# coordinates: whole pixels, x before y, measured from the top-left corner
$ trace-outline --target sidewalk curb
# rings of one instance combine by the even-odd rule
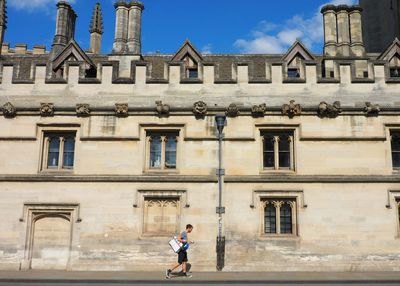
[[[104,280],[84,279],[80,280],[76,279],[0,279],[0,283],[19,283],[32,284],[36,283],[47,284],[94,284],[92,285],[101,284],[122,284],[120,285],[128,284],[155,284],[159,285],[166,284],[183,284],[181,283],[190,284],[204,284],[202,283],[211,284],[251,284],[255,285],[259,284],[276,285],[289,284],[293,285],[304,284],[337,284],[350,285],[354,284],[369,285],[394,285],[392,284],[400,285],[400,280],[384,280],[386,281],[378,280],[336,280],[332,279],[328,280],[228,280],[230,279],[222,280],[209,280],[203,279],[199,280],[193,279],[184,278],[171,281],[166,279],[164,280],[124,280],[102,279]]]

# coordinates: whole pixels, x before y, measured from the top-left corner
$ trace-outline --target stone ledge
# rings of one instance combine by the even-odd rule
[[[95,182],[108,182],[112,183],[125,182],[168,182],[185,183],[189,182],[202,183],[217,183],[218,181],[217,176],[198,176],[176,175],[152,175],[154,176],[142,175],[133,176],[125,175],[127,176],[119,175],[0,175],[0,182],[86,182],[90,183]]]
[[[346,183],[400,183],[400,175],[342,175],[298,175],[294,174],[292,175],[273,174],[269,175],[247,176],[227,176],[223,179],[225,183],[339,183],[337,184]]]

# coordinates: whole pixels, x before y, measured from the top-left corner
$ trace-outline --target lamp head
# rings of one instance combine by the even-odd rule
[[[226,125],[226,116],[224,115],[216,115],[215,117],[216,125],[217,129],[220,134],[222,133],[224,128]]]

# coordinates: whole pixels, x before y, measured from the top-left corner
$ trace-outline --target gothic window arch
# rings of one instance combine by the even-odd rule
[[[262,201],[264,208],[264,213],[263,232],[265,235],[292,236],[297,236],[297,208],[296,199],[284,198],[267,198]]]

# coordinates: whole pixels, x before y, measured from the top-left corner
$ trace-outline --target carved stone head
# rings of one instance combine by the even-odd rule
[[[193,112],[195,115],[196,116],[203,116],[207,114],[207,105],[206,103],[202,101],[197,101],[199,102],[194,103],[193,108]]]
[[[335,101],[332,105],[325,102],[321,102],[318,107],[318,113],[319,117],[324,118],[335,118],[342,112],[341,105],[340,101]]]
[[[50,116],[54,116],[54,110],[55,108],[53,103],[41,103],[40,110],[40,115],[44,117]]]
[[[371,102],[366,102],[365,105],[366,105],[364,109],[364,114],[365,112],[366,116],[378,116],[381,110],[379,104],[371,104]]]
[[[15,107],[9,102],[8,102],[2,106],[2,109],[4,117],[8,118],[12,118],[16,116],[17,111]]]
[[[129,109],[128,104],[122,104],[116,103],[115,106],[115,112],[116,116],[123,117],[124,117],[128,116],[129,112]]]
[[[77,104],[76,107],[76,112],[78,116],[89,116],[90,114],[90,105],[88,104]]]
[[[293,117],[301,114],[302,110],[302,109],[300,105],[301,104],[297,104],[296,105],[295,100],[291,100],[289,104],[284,104],[282,107],[282,114],[288,116],[289,118],[293,118]]]
[[[163,104],[162,101],[158,101],[154,102],[156,103],[156,110],[159,116],[168,116],[170,111],[170,106],[167,104]]]
[[[255,105],[253,106],[251,111],[253,116],[256,117],[264,117],[264,115],[267,109],[267,107],[265,103],[259,105]]]
[[[226,111],[226,115],[229,117],[237,117],[240,113],[238,106],[236,104],[232,103],[233,104],[230,104]]]

